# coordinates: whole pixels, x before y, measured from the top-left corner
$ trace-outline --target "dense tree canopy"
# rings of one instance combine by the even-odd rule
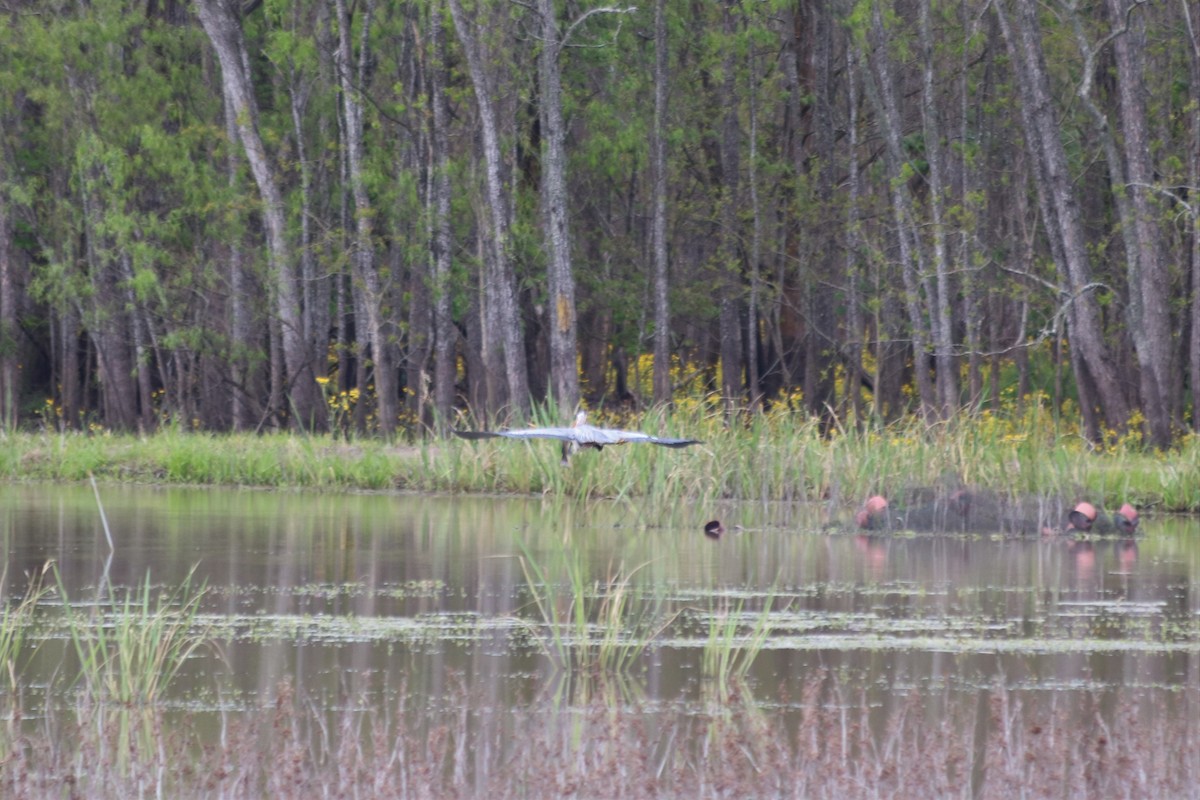
[[[967,409],[1018,404],[1033,392],[1079,416],[1089,439],[1132,428],[1160,447],[1200,421],[1200,247],[1195,187],[1200,186],[1200,4],[1192,0],[859,0],[659,0],[639,7],[559,0],[335,0],[87,0],[18,0],[5,6],[0,38],[0,403],[3,424],[150,429],[167,421],[213,431],[281,426],[383,433],[437,429],[459,408],[520,417],[537,401],[642,404],[703,392],[728,414],[780,401],[855,422],[916,413],[935,421]]]

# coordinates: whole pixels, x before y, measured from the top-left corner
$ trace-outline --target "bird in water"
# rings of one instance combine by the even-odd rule
[[[700,440],[680,438],[660,437],[641,432],[596,427],[587,423],[585,411],[578,411],[573,427],[549,427],[492,431],[453,431],[458,437],[471,440],[500,437],[515,439],[557,439],[562,441],[562,465],[567,465],[570,457],[581,448],[590,447],[599,451],[606,446],[635,442],[645,442],[667,447],[680,448],[704,443]]]

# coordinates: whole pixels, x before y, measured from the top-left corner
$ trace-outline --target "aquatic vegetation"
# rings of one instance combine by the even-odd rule
[[[621,673],[630,669],[638,657],[653,641],[655,634],[670,622],[658,618],[658,605],[640,598],[634,601],[632,580],[641,567],[627,569],[623,564],[609,565],[604,580],[592,581],[583,549],[566,544],[541,561],[522,542],[518,542],[521,565],[537,616],[532,621],[521,618],[536,645],[561,670],[570,671],[575,669]]]
[[[726,595],[711,599],[714,606],[702,615],[708,629],[701,657],[701,674],[713,682],[719,703],[729,699],[732,686],[743,684],[758,654],[771,638],[775,595],[773,591],[767,594],[757,612],[746,612],[746,597],[738,597],[732,601]]]
[[[0,680],[9,692],[15,692],[21,684],[22,665],[18,661],[23,655],[27,636],[36,623],[35,616],[39,606],[49,590],[44,584],[45,575],[52,565],[47,564],[40,572],[30,577],[24,595],[16,602],[6,601],[0,613],[0,671],[4,672]],[[2,575],[0,585],[7,583]]]
[[[215,642],[208,628],[200,623],[198,616],[205,587],[193,587],[190,574],[179,586],[169,591],[153,585],[148,574],[139,588],[120,591],[108,587],[108,594],[91,603],[72,604],[60,575],[55,571],[70,644],[78,659],[78,683],[94,701],[128,706],[152,704],[159,700],[187,660],[200,648],[213,646]]]

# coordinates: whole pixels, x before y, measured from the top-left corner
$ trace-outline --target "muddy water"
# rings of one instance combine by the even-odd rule
[[[99,487],[115,549],[111,554],[91,486],[0,486],[0,548],[6,563],[4,594],[19,597],[27,574],[54,560],[73,601],[92,598],[106,573],[115,586],[176,585],[189,575],[206,585],[204,616],[219,631],[220,651],[195,656],[173,688],[170,703],[191,711],[252,712],[286,680],[320,708],[389,699],[402,691],[431,707],[463,695],[494,709],[521,708],[561,689],[560,674],[530,635],[543,622],[531,598],[522,556],[539,563],[563,607],[568,606],[567,553],[599,583],[617,573],[628,576],[631,614],[672,622],[661,629],[627,675],[630,692],[648,702],[688,708],[706,695],[700,664],[710,619],[740,613],[749,628],[766,613],[771,631],[749,674],[749,686],[762,707],[786,716],[803,694],[806,679],[822,670],[881,710],[915,692],[965,696],[998,684],[1023,693],[1027,703],[1051,702],[1080,689],[1100,689],[1120,698],[1200,687],[1200,522],[1146,516],[1138,540],[1017,539],[985,536],[863,536],[834,525],[826,508],[740,506],[720,509],[746,529],[712,542],[700,530],[712,510],[681,506],[657,516],[625,503],[562,504],[543,500]],[[34,661],[31,685],[43,684],[71,658],[60,640],[47,633]]]

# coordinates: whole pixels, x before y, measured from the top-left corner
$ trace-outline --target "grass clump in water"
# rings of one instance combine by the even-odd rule
[[[206,588],[192,586],[191,574],[177,589],[167,592],[152,585],[149,573],[140,587],[92,604],[73,606],[56,571],[59,591],[65,611],[69,642],[79,661],[79,681],[89,698],[98,702],[129,706],[153,704],[161,698],[188,658],[199,649],[213,644],[212,638],[197,617]]]
[[[5,674],[1,680],[5,681],[8,691],[15,692],[19,686],[22,667],[17,661],[23,654],[27,635],[34,624],[34,617],[38,606],[49,590],[44,584],[44,575],[51,567],[48,563],[40,572],[32,576],[26,591],[18,602],[5,602],[3,610],[0,614],[0,669]],[[6,581],[0,575],[0,586],[6,585]]]
[[[627,672],[666,624],[657,621],[658,604],[635,597],[631,581],[644,564],[627,571],[624,565],[610,566],[603,580],[590,581],[586,557],[579,548],[567,544],[553,553],[549,562],[539,561],[523,543],[517,543],[521,551],[520,561],[537,615],[527,625],[535,643],[558,669],[569,672],[575,670],[621,674]]]
[[[706,614],[708,631],[701,658],[701,674],[714,683],[717,697],[724,701],[730,697],[732,688],[744,685],[746,677],[756,658],[772,635],[771,621],[775,594],[769,593],[758,613],[747,612],[744,598],[738,598],[731,606],[728,598],[720,598],[720,608],[712,609]]]

